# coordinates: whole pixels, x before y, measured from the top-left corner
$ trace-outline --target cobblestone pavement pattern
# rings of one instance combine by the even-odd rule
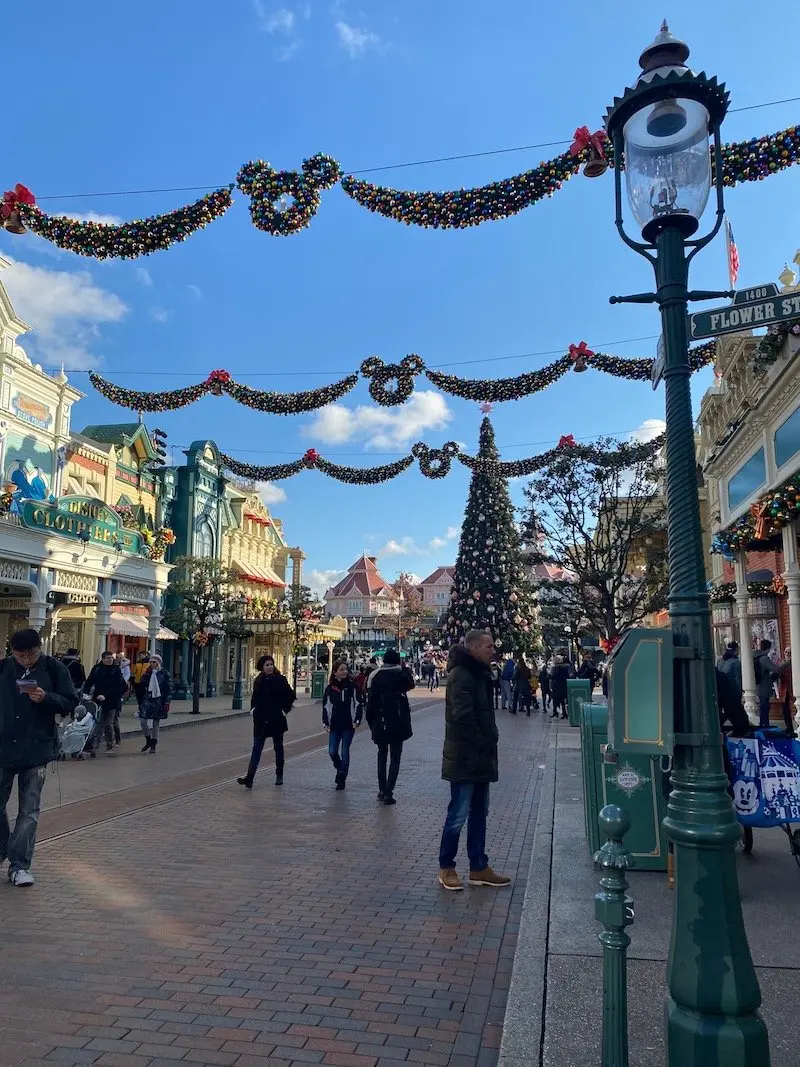
[[[269,759],[250,793],[229,779],[148,804],[145,785],[140,808],[98,821],[97,799],[69,805],[75,817],[85,808],[84,826],[40,842],[35,861],[36,887],[23,891],[0,883],[0,1063],[5,1067],[99,1064],[105,1067],[185,1067],[325,1064],[346,1067],[396,1067],[400,1064],[490,1067],[496,1060],[535,821],[539,782],[550,730],[542,719],[501,717],[501,782],[493,791],[489,833],[490,861],[516,878],[512,892],[478,889],[447,895],[436,886],[437,846],[449,790],[440,778],[442,706],[439,702],[414,716],[415,737],[407,745],[394,809],[375,803],[375,748],[362,730],[354,743],[348,789],[336,794],[328,755],[320,747],[288,761],[285,786],[276,789]],[[221,724],[177,731],[189,768],[209,761],[208,738]],[[61,773],[92,771],[80,763]]]

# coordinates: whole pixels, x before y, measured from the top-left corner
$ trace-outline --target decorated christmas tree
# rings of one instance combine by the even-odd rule
[[[530,650],[535,640],[533,597],[521,555],[520,542],[506,479],[492,472],[492,464],[499,460],[492,423],[484,416],[481,426],[478,458],[480,462],[473,472],[461,535],[451,598],[444,629],[449,642],[456,643],[472,628],[490,629],[499,651]]]

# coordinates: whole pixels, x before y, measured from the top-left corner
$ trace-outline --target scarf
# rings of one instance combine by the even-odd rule
[[[157,671],[153,669],[151,676],[147,692],[149,697],[155,700],[159,700],[161,697],[161,692],[158,680]]]

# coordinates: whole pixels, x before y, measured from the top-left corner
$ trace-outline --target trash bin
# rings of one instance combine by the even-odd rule
[[[601,845],[598,821],[599,812],[604,805],[601,778],[602,761],[603,757],[602,747],[607,743],[607,725],[608,707],[584,702],[581,706],[580,728],[581,732],[581,757],[584,799],[585,829],[587,840],[592,854],[599,850]]]
[[[590,683],[588,679],[568,679],[567,684],[567,698],[569,725],[575,727],[581,727],[581,707],[583,703],[591,702],[591,694]]]
[[[321,700],[323,696],[325,688],[325,684],[326,672],[321,670],[312,672],[311,685],[311,699]]]
[[[590,850],[594,854],[601,846],[598,822],[599,811],[607,804],[616,804],[625,809],[630,818],[631,828],[626,837],[625,843],[634,859],[637,870],[667,870],[668,842],[663,828],[666,806],[660,757],[626,754],[613,763],[605,763],[604,752],[607,740],[608,706],[583,703],[581,719],[581,753],[584,793],[585,830]]]

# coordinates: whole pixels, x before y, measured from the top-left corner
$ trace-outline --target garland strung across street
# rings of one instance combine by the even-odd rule
[[[419,192],[394,189],[344,175],[339,162],[320,152],[303,161],[300,171],[276,170],[263,160],[249,161],[240,168],[235,183],[250,199],[250,217],[257,228],[276,237],[294,234],[308,226],[320,206],[320,192],[340,183],[345,194],[367,210],[409,225],[437,228],[463,228],[512,216],[558,191],[583,166],[586,177],[599,177],[610,166],[609,145],[602,130],[591,135],[587,126],[578,128],[569,150],[520,174],[471,189]],[[18,182],[0,201],[0,224],[13,233],[24,233],[27,228],[64,249],[93,258],[134,258],[170,247],[224,214],[231,205],[233,184],[213,191],[194,203],[164,214],[117,225],[80,221],[43,212],[29,189]],[[723,145],[723,183],[727,186],[763,179],[800,161],[800,127],[794,126],[773,134]]]
[[[433,480],[448,475],[454,458],[474,472],[482,472],[490,476],[506,478],[530,474],[549,464],[560,455],[605,467],[622,469],[658,452],[664,445],[665,438],[663,434],[646,443],[621,443],[610,449],[576,443],[572,434],[562,436],[557,446],[539,455],[516,461],[491,461],[463,453],[456,442],[447,442],[440,448],[432,448],[421,442],[414,444],[410,454],[392,463],[372,468],[341,466],[324,459],[315,448],[308,449],[302,457],[288,463],[267,466],[247,463],[221,452],[222,464],[235,474],[253,481],[276,481],[290,477],[305,469],[314,469],[340,481],[355,485],[376,484],[393,478],[409,468],[416,458],[421,474]]]
[[[404,357],[399,364],[386,364],[378,357],[370,357],[362,362],[360,369],[363,376],[369,380],[369,392],[374,402],[387,407],[401,405],[413,394],[415,376],[424,372],[429,381],[446,393],[470,400],[500,402],[520,399],[545,389],[571,369],[578,373],[593,368],[615,376],[635,380],[649,380],[653,363],[651,359],[618,357],[590,351],[584,340],[577,345],[571,343],[567,354],[544,368],[504,379],[465,379],[426,368],[420,356],[414,354]],[[334,402],[356,387],[359,377],[357,372],[329,385],[317,389],[294,393],[260,390],[236,382],[228,371],[217,368],[202,382],[170,391],[152,392],[128,389],[110,382],[95,372],[89,372],[90,383],[106,398],[117,405],[139,412],[163,412],[188,406],[207,394],[221,396],[225,393],[238,402],[265,413],[294,414],[315,410]],[[713,362],[716,354],[716,340],[710,340],[690,350],[691,368],[696,370]]]

